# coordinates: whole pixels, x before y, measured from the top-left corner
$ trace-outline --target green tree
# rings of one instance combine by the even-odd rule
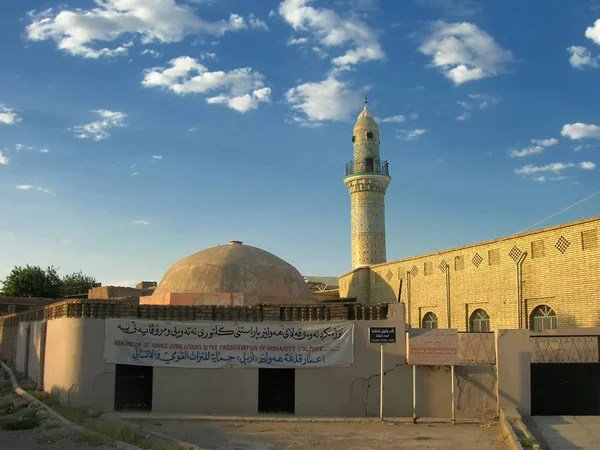
[[[15,266],[2,282],[2,295],[6,296],[21,297],[34,297],[57,298],[61,297],[61,288],[62,282],[55,268],[52,265],[45,270],[38,266],[34,266],[26,265],[25,267]]]
[[[81,270],[64,276],[62,278],[62,287],[61,291],[63,296],[75,295],[80,294],[87,294],[88,290],[93,287],[96,282],[95,277],[83,274]]]

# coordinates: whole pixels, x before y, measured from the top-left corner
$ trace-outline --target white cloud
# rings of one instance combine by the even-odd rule
[[[264,76],[248,67],[233,70],[228,72],[220,71],[211,72],[197,60],[188,56],[182,56],[169,61],[170,68],[158,67],[147,70],[142,82],[143,86],[150,88],[154,87],[168,89],[180,95],[207,93],[213,91],[220,91],[219,94],[206,100],[210,104],[225,104],[230,108],[242,113],[258,107],[260,103],[270,102],[271,89],[264,86]]]
[[[471,115],[471,113],[467,111],[457,117],[456,120],[462,121],[466,121],[466,120],[470,119]]]
[[[133,222],[134,224],[147,226],[148,224],[149,226],[149,222],[145,220],[137,220]]]
[[[422,53],[432,57],[432,65],[441,69],[445,76],[451,80],[457,85],[470,81],[495,76],[505,71],[505,66],[514,61],[512,53],[498,45],[490,35],[473,24],[465,22],[461,23],[446,23],[439,20],[434,26],[431,34],[419,48]]]
[[[15,146],[15,151],[19,152],[23,150],[32,151],[37,149],[33,146],[27,146],[21,143],[17,143]],[[41,153],[49,153],[49,149],[47,148],[41,148],[36,150],[40,152]]]
[[[397,115],[393,116],[387,117],[381,120],[381,122],[386,123],[400,123],[405,122],[406,118],[404,115]]]
[[[308,41],[308,39],[304,37],[300,37],[302,38],[290,38],[287,43],[287,45],[302,45],[307,43]]]
[[[567,124],[564,125],[561,131],[561,135],[569,138],[575,140],[586,138],[600,138],[600,126],[592,124],[587,124],[577,122],[579,123]]]
[[[216,59],[217,56],[216,53],[212,52],[202,52],[200,55],[200,59],[204,60],[207,59]]]
[[[132,172],[131,176],[135,176],[139,175],[139,172],[137,171],[133,171],[135,172]]]
[[[265,22],[251,14],[250,14],[248,18],[248,23],[250,28],[263,31],[269,31],[269,29]]]
[[[139,54],[142,55],[147,55],[157,58],[161,57],[162,55],[161,53],[155,50],[149,49],[145,49]]]
[[[542,183],[548,181],[560,181],[568,179],[568,177],[564,176],[547,177],[545,176],[538,176],[536,177],[532,177],[532,180],[537,182],[541,182]]]
[[[511,150],[509,153],[512,158],[520,158],[536,154],[540,154],[544,152],[546,148],[552,147],[558,143],[558,140],[554,138],[548,139],[532,139],[531,142],[533,145],[525,148],[521,150]]]
[[[355,111],[357,103],[367,88],[363,88],[363,91],[354,90],[346,83],[330,75],[329,77],[320,82],[307,82],[290,89],[285,94],[285,98],[288,104],[294,109],[302,113],[304,116],[296,116],[292,119],[298,123],[305,124],[329,120],[334,121],[342,121],[348,119],[353,111]]]
[[[566,49],[571,55],[569,59],[571,66],[577,69],[582,69],[586,67],[591,67],[596,68],[600,67],[600,57],[593,56],[591,52],[587,48],[580,46],[571,46]]]
[[[536,145],[539,145],[544,147],[548,147],[556,145],[559,141],[555,138],[552,138],[548,139],[532,139],[532,143]]]
[[[573,151],[578,152],[584,149],[594,148],[593,147],[591,144],[581,144],[577,146],[573,149]]]
[[[421,136],[427,132],[427,130],[425,129],[415,129],[413,130],[402,130],[400,131],[401,135],[397,136],[398,139],[406,140],[409,141],[418,139]]]
[[[575,167],[575,164],[571,163],[567,163],[557,162],[559,163],[554,163],[543,166],[534,166],[530,164],[523,167],[519,169],[515,169],[515,174],[530,175],[535,173],[544,172],[548,172],[559,173],[563,170]]]
[[[124,127],[124,119],[128,116],[121,112],[106,110],[91,110],[100,116],[100,120],[83,125],[75,126],[71,130],[76,138],[85,139],[91,139],[95,141],[98,141],[109,138],[111,136],[107,129]]]
[[[587,170],[592,170],[596,168],[596,164],[592,162],[588,161],[583,162],[579,163],[579,167],[582,169]]]
[[[487,108],[491,104],[496,104],[502,101],[502,98],[496,95],[480,94],[469,94],[468,96],[471,101],[476,104],[481,109]]]
[[[161,160],[164,158],[160,155],[156,155],[152,156],[151,160],[155,161],[157,160]]]
[[[8,165],[10,160],[8,160],[10,159],[6,156],[1,152],[0,153],[0,165]]]
[[[521,168],[513,170],[516,174],[525,175],[530,175],[548,172],[558,175],[559,177],[548,179],[551,180],[565,179],[566,177],[560,176],[560,172],[567,169],[577,168],[584,170],[593,170],[597,167],[595,163],[589,161],[585,161],[577,164],[571,162],[567,163],[559,162],[550,164],[543,166],[539,166],[527,165]],[[543,176],[540,176],[533,178],[537,181],[544,181],[547,179]]]
[[[319,47],[313,47],[312,50],[319,58],[324,59],[328,58],[329,56],[330,55]]]
[[[181,42],[187,36],[203,33],[211,35],[220,36],[227,32],[242,30],[247,28],[262,29],[267,26],[263,22],[251,15],[247,23],[244,18],[236,14],[231,14],[228,20],[210,22],[198,17],[188,5],[178,3],[174,0],[96,0],[96,8],[54,11],[52,8],[40,13],[32,11],[28,14],[32,22],[26,28],[27,38],[33,41],[54,40],[61,51],[86,58],[94,58],[117,56],[126,54],[128,45],[122,43],[123,39],[138,35],[143,45],[154,42],[165,43]],[[122,41],[109,47],[103,45],[116,41]]]
[[[4,104],[0,104],[0,123],[8,125],[12,125],[22,121],[22,119],[14,112],[14,109],[6,107]]]
[[[49,194],[54,195],[54,192],[49,189],[38,186],[30,185],[18,185],[17,184],[16,189],[24,191],[33,190],[31,189],[35,190]]]
[[[351,47],[343,55],[333,58],[332,63],[337,66],[345,66],[357,64],[366,61],[383,59],[385,55],[378,41],[377,33],[362,21],[354,17],[343,18],[332,9],[318,8],[306,5],[313,0],[285,0],[280,3],[279,13],[290,26],[296,31],[304,31],[312,33],[319,42],[326,47]]]
[[[600,19],[597,19],[594,24],[593,26],[587,28],[585,34],[586,37],[590,39],[597,44],[600,45]]]

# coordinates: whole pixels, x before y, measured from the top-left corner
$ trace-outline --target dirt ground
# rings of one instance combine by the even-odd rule
[[[467,450],[471,449],[504,450],[509,447],[501,438],[497,422],[479,423],[460,423],[454,426],[446,422],[436,421],[424,421],[416,425],[411,423],[347,422],[296,422],[272,421],[240,422],[197,420],[170,420],[131,419],[127,421],[150,430],[165,434],[199,446],[204,449],[218,450],[254,450],[299,449],[339,450],[354,449],[389,449]]]

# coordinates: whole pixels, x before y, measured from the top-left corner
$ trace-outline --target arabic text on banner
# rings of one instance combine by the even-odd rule
[[[273,324],[250,322],[181,322],[120,319],[106,319],[104,361],[111,363],[154,366],[159,367],[211,368],[230,367],[312,368],[353,365],[353,340],[354,324],[350,322],[331,322],[315,324],[294,323],[284,324]]]

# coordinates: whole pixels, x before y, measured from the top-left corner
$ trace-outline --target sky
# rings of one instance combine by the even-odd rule
[[[338,276],[351,270],[350,196],[343,182],[345,163],[353,158],[352,129],[366,96],[381,129],[381,158],[388,161],[392,180],[386,195],[387,256],[390,261],[595,216],[600,212],[599,178],[600,124],[600,1],[476,0],[81,0],[65,3],[52,0],[0,1],[0,280],[16,265],[56,266],[61,274],[82,270],[104,284],[132,285],[142,280],[159,280],[171,264],[195,251],[237,240],[266,250],[293,264],[303,275]]]

